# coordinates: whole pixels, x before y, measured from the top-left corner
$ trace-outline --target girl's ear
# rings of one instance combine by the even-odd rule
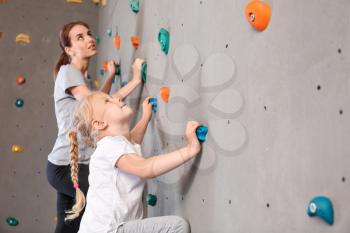
[[[92,127],[97,130],[102,130],[107,129],[105,128],[109,125],[105,122],[94,120],[92,122]]]

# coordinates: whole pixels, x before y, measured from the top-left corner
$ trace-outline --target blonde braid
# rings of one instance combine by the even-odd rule
[[[70,154],[71,160],[70,164],[71,168],[71,179],[73,183],[76,190],[75,204],[73,206],[71,210],[67,211],[66,210],[67,216],[64,220],[72,220],[78,217],[80,213],[85,206],[85,196],[84,194],[79,187],[78,182],[79,182],[78,175],[78,146],[77,133],[76,129],[73,129],[69,131],[68,137],[70,144]]]

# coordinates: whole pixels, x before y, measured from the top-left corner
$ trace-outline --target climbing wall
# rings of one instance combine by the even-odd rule
[[[346,233],[350,231],[350,213],[349,208],[350,184],[350,148],[347,143],[350,132],[349,104],[350,44],[350,4],[349,0],[268,1],[271,11],[271,18],[265,30],[256,25],[266,16],[261,12],[245,15],[248,0],[223,0],[219,1],[199,0],[144,0],[139,2],[140,11],[131,8],[128,0],[110,0],[99,12],[99,34],[101,38],[98,60],[98,70],[102,69],[103,60],[115,59],[121,62],[121,78],[117,76],[113,89],[119,89],[121,84],[131,78],[131,65],[134,57],[141,57],[147,61],[147,81],[128,100],[140,117],[139,98],[149,95],[158,98],[158,111],[154,115],[143,143],[144,156],[148,156],[174,150],[185,145],[184,134],[186,120],[199,120],[210,128],[201,154],[193,161],[161,177],[148,181],[147,193],[157,195],[157,205],[147,207],[147,216],[178,214],[189,220],[194,233],[235,232],[269,233],[273,232]],[[334,224],[330,225],[319,216],[329,220],[330,209],[326,206],[318,206],[316,216],[311,218],[306,213],[311,198],[324,195],[333,203],[334,215]],[[170,33],[169,52],[165,53],[158,40],[158,34],[162,28]],[[160,90],[163,86],[171,89],[168,103],[162,100]],[[131,36],[137,36],[140,44],[136,50],[131,41]],[[119,50],[114,43],[114,36],[120,36],[121,42]],[[97,73],[103,82],[104,77]]]
[[[98,9],[91,1],[81,4],[68,3],[63,0],[10,0],[2,1],[0,3],[0,77],[1,81],[0,90],[1,95],[0,102],[0,126],[1,130],[0,137],[0,233],[46,233],[54,231],[56,212],[56,194],[51,186],[47,183],[45,169],[48,155],[52,149],[57,131],[56,120],[54,115],[53,88],[53,67],[61,52],[58,43],[58,33],[62,26],[70,21],[83,20],[89,23],[96,32]],[[95,73],[95,60],[90,70]]]

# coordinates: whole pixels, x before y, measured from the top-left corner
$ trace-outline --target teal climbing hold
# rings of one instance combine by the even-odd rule
[[[115,75],[120,76],[121,74],[121,68],[120,64],[116,64],[115,62]]]
[[[98,36],[96,36],[95,39],[97,45],[101,44],[100,43],[100,37]]]
[[[158,40],[160,44],[161,48],[162,51],[167,55],[169,50],[169,46],[170,36],[169,32],[166,29],[162,28],[161,28],[158,35]]]
[[[112,35],[112,30],[111,29],[107,29],[106,34],[107,32],[108,37],[111,37]]]
[[[16,218],[12,217],[8,217],[7,219],[6,217],[6,223],[11,226],[16,226],[20,223],[19,222]]]
[[[317,196],[311,200],[308,206],[307,211],[308,216],[313,217],[315,216],[320,218],[330,225],[334,224],[334,214],[333,207],[332,203],[330,199],[324,196]]]
[[[197,137],[200,142],[204,142],[206,140],[206,136],[208,132],[208,127],[206,126],[199,126],[198,128],[197,126],[196,133]]]
[[[146,198],[146,200],[147,204],[151,206],[155,206],[157,202],[157,196],[152,194],[148,194]]]
[[[24,100],[19,98],[17,99],[15,104],[17,105],[15,106],[19,108],[23,107],[24,103]]]
[[[147,64],[145,61],[142,65],[142,71],[141,72],[142,76],[142,80],[145,82],[146,82],[147,76]]]
[[[129,2],[131,9],[134,13],[138,13],[140,9],[140,7],[139,0],[130,0]]]
[[[129,82],[126,81],[121,81],[121,87],[123,87]]]
[[[100,75],[103,76],[104,76],[105,72],[104,69],[100,69]]]
[[[150,98],[149,101],[150,104],[151,102],[152,106],[152,110],[153,112],[157,112],[158,107],[157,104],[157,99],[155,98]]]

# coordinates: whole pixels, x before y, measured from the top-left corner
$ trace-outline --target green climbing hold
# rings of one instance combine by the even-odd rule
[[[151,206],[155,206],[157,202],[157,196],[156,196],[152,194],[148,194],[146,198],[146,200],[147,204]]]
[[[138,13],[140,8],[139,0],[130,0],[129,2],[131,9],[134,13]]]
[[[142,65],[142,71],[141,69],[142,79],[145,83],[146,82],[147,76],[147,64],[145,61]]]
[[[166,29],[162,28],[161,28],[158,35],[158,40],[160,44],[162,52],[163,51],[167,56],[169,49],[169,45],[170,35],[168,31]]]
[[[16,218],[13,217],[9,217],[6,219],[6,223],[11,226],[16,226],[20,223],[19,222]]]
[[[100,37],[98,36],[96,36],[95,39],[97,45],[101,44],[100,43]]]
[[[115,75],[120,76],[121,74],[121,68],[120,64],[115,64]]]

